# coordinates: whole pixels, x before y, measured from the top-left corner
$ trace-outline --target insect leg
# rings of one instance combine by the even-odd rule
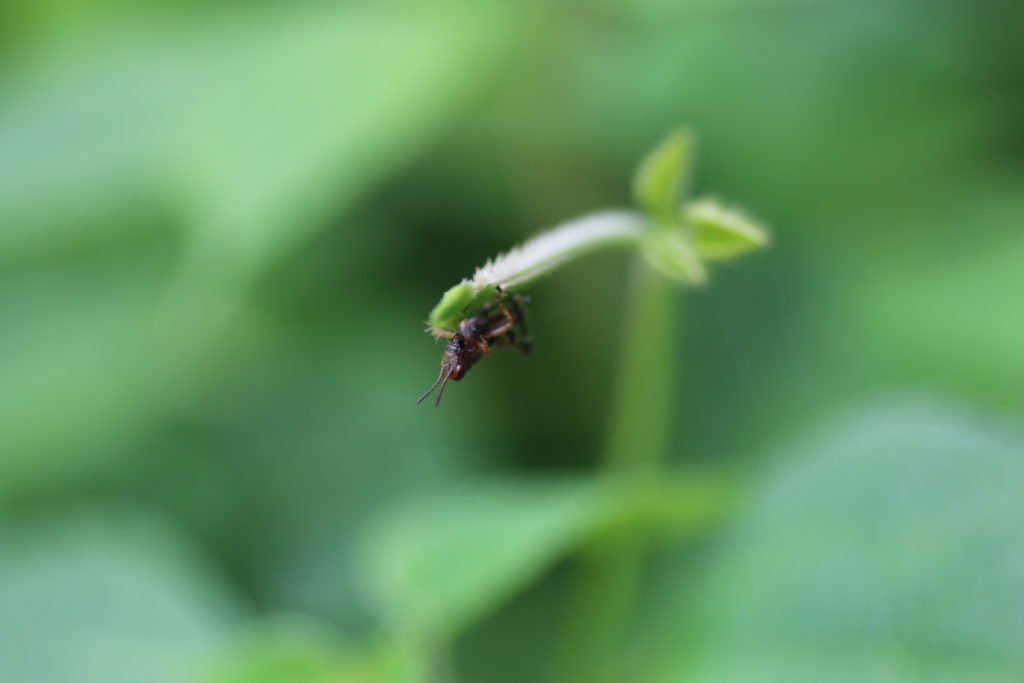
[[[506,335],[509,331],[513,329],[516,323],[516,317],[505,304],[505,292],[499,287],[496,288],[497,293],[495,302],[499,309],[501,316],[487,332],[486,335],[488,339],[495,339]]]
[[[512,330],[509,335],[512,342],[522,353],[528,354],[532,347],[532,342],[527,329],[526,317],[521,305],[527,302],[529,298],[516,295],[509,297],[509,306],[514,314],[514,318],[517,324],[521,335],[518,340]]]

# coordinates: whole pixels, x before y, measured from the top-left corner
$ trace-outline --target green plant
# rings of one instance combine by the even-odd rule
[[[702,285],[708,280],[708,263],[735,257],[768,244],[768,230],[740,212],[707,197],[688,202],[688,187],[693,163],[694,139],[688,131],[678,130],[669,135],[640,165],[632,182],[636,210],[605,210],[558,226],[487,262],[474,275],[447,290],[428,318],[429,331],[438,336],[458,330],[459,322],[492,299],[497,289],[515,290],[575,258],[604,247],[617,246],[636,251],[618,379],[603,459],[603,468],[608,474],[622,472],[656,486],[665,454],[677,336],[679,286]],[[583,553],[583,568],[557,681],[596,681],[607,675],[623,623],[627,620],[637,575],[645,550],[634,534],[610,532],[588,544]]]
[[[489,261],[468,278],[447,290],[429,315],[428,324],[431,332],[456,331],[460,320],[493,298],[496,286],[511,291],[531,282],[576,258],[604,247],[621,246],[635,249],[652,269],[671,282],[686,285],[698,285],[707,282],[707,263],[732,258],[767,244],[769,239],[766,229],[736,209],[726,207],[711,197],[686,202],[686,188],[693,159],[694,137],[684,129],[674,132],[648,155],[635,174],[632,190],[638,209],[600,211],[562,224]]]

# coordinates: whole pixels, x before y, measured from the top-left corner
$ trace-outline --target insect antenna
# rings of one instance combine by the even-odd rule
[[[451,374],[451,370],[446,367],[442,367],[438,377],[426,392],[417,399],[416,403],[419,404],[434,391],[438,384],[441,384],[441,389],[436,400],[435,407],[439,406],[440,400],[448,380]]]
[[[451,373],[445,374],[444,380],[441,385],[437,398],[435,402],[435,407],[439,407],[443,394],[450,377]]]

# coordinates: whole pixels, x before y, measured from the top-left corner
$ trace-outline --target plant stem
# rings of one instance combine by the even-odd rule
[[[660,477],[666,451],[675,363],[678,354],[677,329],[679,306],[679,286],[647,266],[642,259],[636,258],[632,286],[626,315],[622,357],[602,466],[606,472],[631,473],[643,482],[653,482]],[[563,658],[556,672],[556,683],[600,683],[628,680],[627,676],[613,667],[620,661],[625,637],[646,552],[646,542],[632,530],[611,532],[593,541],[581,554],[578,581],[571,606]]]
[[[495,288],[499,286],[506,289],[516,288],[542,276],[571,260],[604,247],[641,245],[649,224],[648,216],[632,210],[613,209],[593,213],[562,224],[539,234],[522,244],[492,259],[476,270],[472,278],[463,281],[447,290],[429,315],[429,327],[436,334],[440,331],[456,331],[460,323],[473,308],[478,308],[493,299]]]
[[[640,259],[636,259],[626,317],[622,356],[612,410],[610,431],[604,454],[604,467],[608,469],[631,468],[650,474],[658,474],[666,452],[675,363],[678,354],[677,328],[681,290],[679,284],[654,271]]]

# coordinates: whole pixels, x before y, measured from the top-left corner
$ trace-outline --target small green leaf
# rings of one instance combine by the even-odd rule
[[[707,270],[681,230],[677,229],[652,231],[646,238],[643,253],[645,258],[650,265],[664,275],[685,284],[698,285],[705,283],[708,277]]]
[[[496,296],[497,290],[496,285],[486,285],[479,288],[475,288],[475,293],[463,315],[468,315],[484,306],[494,300]]]
[[[430,313],[428,324],[433,331],[439,329],[456,331],[461,320],[471,312],[485,305],[495,297],[496,289],[495,285],[486,285],[479,288],[475,287],[472,282],[464,281],[447,290],[440,301]]]
[[[634,177],[633,184],[634,200],[639,207],[654,217],[661,219],[668,219],[675,215],[683,199],[686,179],[692,164],[694,144],[693,136],[687,130],[681,129],[673,132],[642,161]]]
[[[464,281],[447,290],[430,314],[428,323],[432,328],[455,329],[464,311],[468,308],[474,297],[473,287],[470,282]]]
[[[691,203],[685,208],[683,214],[686,221],[693,228],[694,238],[694,249],[701,259],[709,261],[728,259],[767,245],[770,239],[767,229],[736,209],[723,206],[714,199],[702,198]]]

